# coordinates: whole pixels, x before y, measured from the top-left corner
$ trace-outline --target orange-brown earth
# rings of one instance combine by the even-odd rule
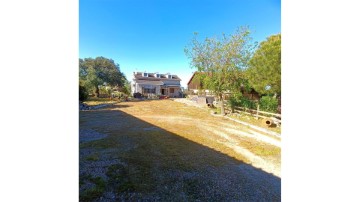
[[[98,201],[139,200],[180,201],[204,200],[219,201],[243,201],[263,200],[280,201],[280,186],[281,182],[280,171],[281,157],[280,138],[269,136],[227,119],[210,115],[209,111],[170,100],[145,100],[119,103],[105,108],[91,111],[80,111],[80,201]]]

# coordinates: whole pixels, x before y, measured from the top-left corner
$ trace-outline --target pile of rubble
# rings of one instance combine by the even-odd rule
[[[108,106],[116,103],[117,102],[112,103],[102,104],[91,106],[88,105],[80,101],[79,104],[79,109],[82,110],[94,110]]]
[[[91,110],[92,108],[86,104],[82,102],[79,102],[79,109],[82,110]]]

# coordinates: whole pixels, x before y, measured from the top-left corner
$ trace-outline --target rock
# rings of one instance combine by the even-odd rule
[[[80,102],[79,103],[79,109],[82,110],[89,110],[92,108],[90,107],[84,103]]]

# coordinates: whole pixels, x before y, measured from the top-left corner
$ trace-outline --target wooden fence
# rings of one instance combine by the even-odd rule
[[[247,114],[253,116],[257,118],[262,118],[266,119],[271,118],[276,120],[274,121],[281,123],[281,114],[273,113],[262,111],[259,110],[259,104],[257,107],[257,110],[250,109],[242,107],[234,107],[234,112],[240,114]],[[231,107],[224,103],[225,107],[225,110],[227,113],[232,112]]]

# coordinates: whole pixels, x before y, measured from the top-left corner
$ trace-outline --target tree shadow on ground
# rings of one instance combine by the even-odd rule
[[[207,201],[281,201],[281,179],[275,176],[206,146],[197,143],[144,121],[124,112],[117,110],[118,106],[110,106],[100,110],[80,112],[80,138],[85,135],[92,136],[102,134],[101,138],[81,143],[79,147],[79,159],[80,201]],[[89,135],[91,131],[95,132]]]
[[[136,99],[125,101],[126,102],[146,102],[157,101],[170,100],[172,99],[147,99],[143,98],[145,99]]]

